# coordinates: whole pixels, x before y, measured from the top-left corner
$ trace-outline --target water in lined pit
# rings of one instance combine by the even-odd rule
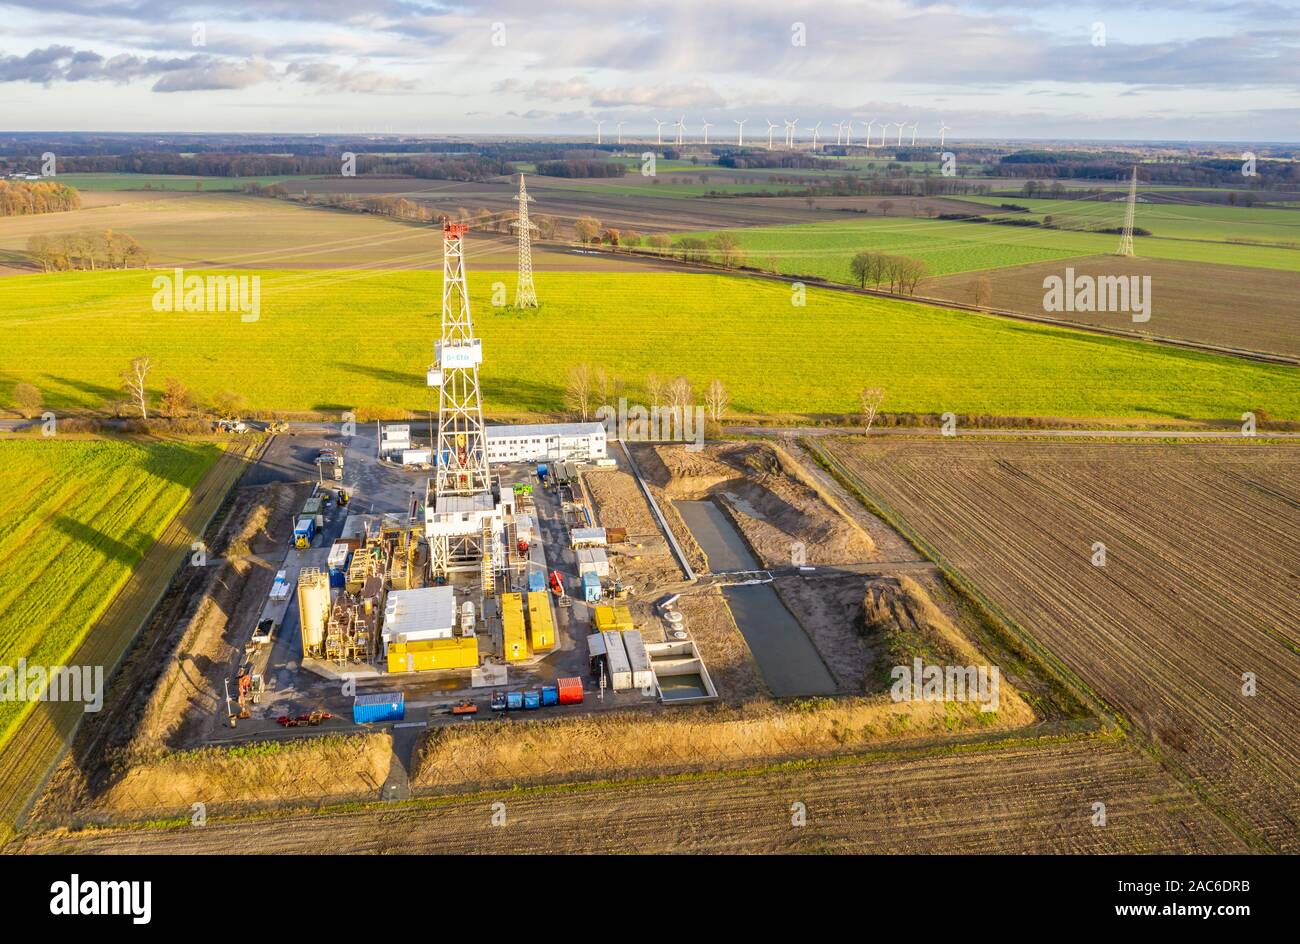
[[[687,698],[702,698],[708,696],[701,675],[693,673],[658,676],[658,683],[664,700],[669,701]]]
[[[835,682],[809,637],[770,584],[723,587],[723,594],[770,690],[777,696],[831,694],[836,691]],[[674,503],[693,536],[705,553],[712,572],[749,571],[760,569],[743,538],[716,503],[707,501],[678,501]]]
[[[741,536],[715,502],[708,500],[685,501],[680,500],[673,503],[690,531],[707,556],[709,568],[713,573],[756,570],[760,568]]]

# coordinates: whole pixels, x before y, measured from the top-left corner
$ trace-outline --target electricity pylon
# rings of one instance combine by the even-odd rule
[[[1118,255],[1129,257],[1134,257],[1133,233],[1135,217],[1137,171],[1136,164],[1133,171],[1127,204],[1124,224],[1121,237]]]
[[[519,192],[515,200],[519,203],[518,220],[512,224],[518,231],[518,272],[515,308],[538,308],[538,303],[533,278],[531,255],[530,230],[538,228],[529,222],[528,204],[533,199],[527,194],[523,174],[520,174]]]

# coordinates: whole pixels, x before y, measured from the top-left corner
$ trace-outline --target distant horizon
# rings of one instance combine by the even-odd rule
[[[606,148],[619,146],[616,142],[604,141],[598,146],[593,136],[575,132],[540,133],[495,131],[457,131],[435,132],[407,131],[332,131],[186,130],[149,129],[145,130],[75,129],[12,129],[0,127],[0,135],[29,136],[148,136],[203,137],[207,136],[322,137],[344,138],[357,137],[445,140],[457,139],[554,140],[570,141]],[[1230,145],[1283,147],[1300,146],[1300,140],[1195,139],[1153,138],[1071,138],[1043,136],[961,136],[946,134],[946,141],[969,145],[1048,144],[1097,145],[1102,146],[1191,147],[1199,145],[1226,146]],[[707,146],[736,147],[735,141],[723,136],[713,136]],[[653,128],[647,131],[643,129],[625,130],[623,136],[640,138],[655,133]],[[914,146],[904,141],[903,148],[936,146],[933,140],[919,138]],[[701,136],[686,136],[681,145],[705,146]],[[744,148],[766,149],[764,143],[746,140]],[[808,150],[810,141],[799,140],[796,150]],[[819,141],[820,146],[845,146],[825,141],[823,136]],[[672,140],[656,147],[671,148],[679,146]],[[847,146],[864,147],[856,141]],[[783,144],[773,150],[788,150]],[[885,149],[899,146],[886,144]]]
[[[555,0],[541,8],[531,0],[467,0],[447,7],[406,0],[348,4],[295,2],[122,0],[108,5],[79,0],[0,0],[0,86],[5,122],[44,133],[95,126],[103,133],[233,133],[376,134],[400,126],[406,135],[595,136],[594,122],[685,118],[688,132],[698,137],[704,120],[720,135],[734,133],[733,119],[800,121],[799,141],[819,119],[834,140],[836,121],[918,122],[922,138],[934,137],[942,121],[954,140],[1300,144],[1300,5],[1254,0],[1215,4],[1162,0],[1123,5],[1002,0],[753,0],[713,3],[665,0],[648,7]]]

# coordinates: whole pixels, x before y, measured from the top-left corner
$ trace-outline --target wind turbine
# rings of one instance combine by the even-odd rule
[[[945,135],[947,130],[951,130],[941,118],[940,137],[940,148],[944,146]]]
[[[896,146],[901,147],[902,136],[905,125],[902,121],[897,123],[898,129],[898,133]]]
[[[767,120],[768,128],[768,140],[767,149],[770,151],[773,147],[773,136],[774,130],[777,126],[777,124]]]
[[[797,125],[799,120],[797,118],[787,123],[788,130],[787,135],[787,146],[793,149],[795,146],[795,138],[797,131]]]
[[[746,123],[747,119],[743,120],[734,120],[732,121],[738,125],[738,133],[737,146],[743,146],[743,125]]]
[[[683,142],[684,124],[684,115],[681,115],[676,125],[677,130],[676,143],[679,147]]]
[[[837,146],[843,144],[843,138],[844,124],[842,121],[835,124],[834,126],[837,130]]]
[[[882,135],[879,147],[884,147],[886,142],[886,138],[888,131],[894,124],[894,122],[886,122],[882,124]]]
[[[703,129],[703,144],[707,146],[708,144],[708,129],[713,125],[706,120],[702,123]]]
[[[621,130],[625,122],[621,121],[616,123],[616,127],[618,138],[618,142],[617,142],[620,146],[623,144]]]
[[[917,122],[913,122],[912,127],[912,131],[911,146],[915,146],[916,142],[916,137],[918,126]]]
[[[822,124],[819,120],[812,130],[812,149],[814,152],[817,148],[819,130]]]
[[[851,119],[844,122],[845,132],[845,139],[844,144],[847,146],[851,145],[852,127],[853,123]]]
[[[597,140],[598,145],[602,143],[601,136],[601,129],[605,121],[603,120],[593,120],[596,126]]]
[[[866,123],[866,146],[871,148],[871,129],[875,123],[875,119],[872,119]]]
[[[662,128],[667,122],[663,120],[653,119],[657,126],[657,144],[662,146]]]

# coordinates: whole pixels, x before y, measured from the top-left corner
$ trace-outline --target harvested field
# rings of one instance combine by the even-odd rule
[[[997,269],[983,273],[993,289],[989,305],[996,308],[1132,332],[1248,350],[1300,357],[1300,321],[1297,317],[1296,301],[1300,296],[1299,272],[1143,258],[1124,259],[1110,254]],[[1151,276],[1151,316],[1148,322],[1134,323],[1129,313],[1043,312],[1044,280],[1049,275],[1063,276],[1066,265],[1073,268],[1077,276]],[[967,274],[925,280],[919,294],[949,301],[973,304],[971,284],[975,276]]]
[[[554,217],[565,229],[581,216],[592,216],[607,226],[647,233],[666,232],[683,229],[716,229],[832,220],[841,215],[833,210],[809,210],[806,205],[768,207],[768,198],[749,200],[700,198],[696,193],[665,182],[657,186],[621,186],[618,177],[607,180],[572,180],[527,175],[528,191],[535,201],[531,214]],[[517,177],[475,182],[438,181],[409,178],[320,178],[289,184],[290,192],[393,194],[454,214],[461,206],[473,212],[482,207],[496,213],[516,210]]]
[[[864,494],[974,584],[987,603],[1053,654],[1089,689],[1124,712],[1177,774],[1188,779],[1215,810],[1253,847],[1294,853],[1300,846],[1300,685],[1300,546],[1300,453],[1286,445],[1131,444],[943,441],[881,443],[834,438],[819,445]],[[1093,565],[1097,541],[1105,545],[1105,566]],[[1245,691],[1246,672],[1258,682],[1255,695]]]
[[[489,829],[492,794],[338,812],[303,813],[234,821],[210,820],[206,828],[59,830],[25,835],[8,850],[23,853],[226,853],[238,847],[265,854],[374,853],[405,854],[554,853],[1207,853],[1244,851],[1237,840],[1156,763],[1122,743],[1093,738],[1014,744],[987,750],[942,750],[924,756],[895,755],[803,767],[644,783],[531,791],[506,795],[509,828]],[[807,826],[791,829],[790,805],[795,799],[807,805]],[[1094,802],[1106,802],[1107,826],[1091,825]]]

